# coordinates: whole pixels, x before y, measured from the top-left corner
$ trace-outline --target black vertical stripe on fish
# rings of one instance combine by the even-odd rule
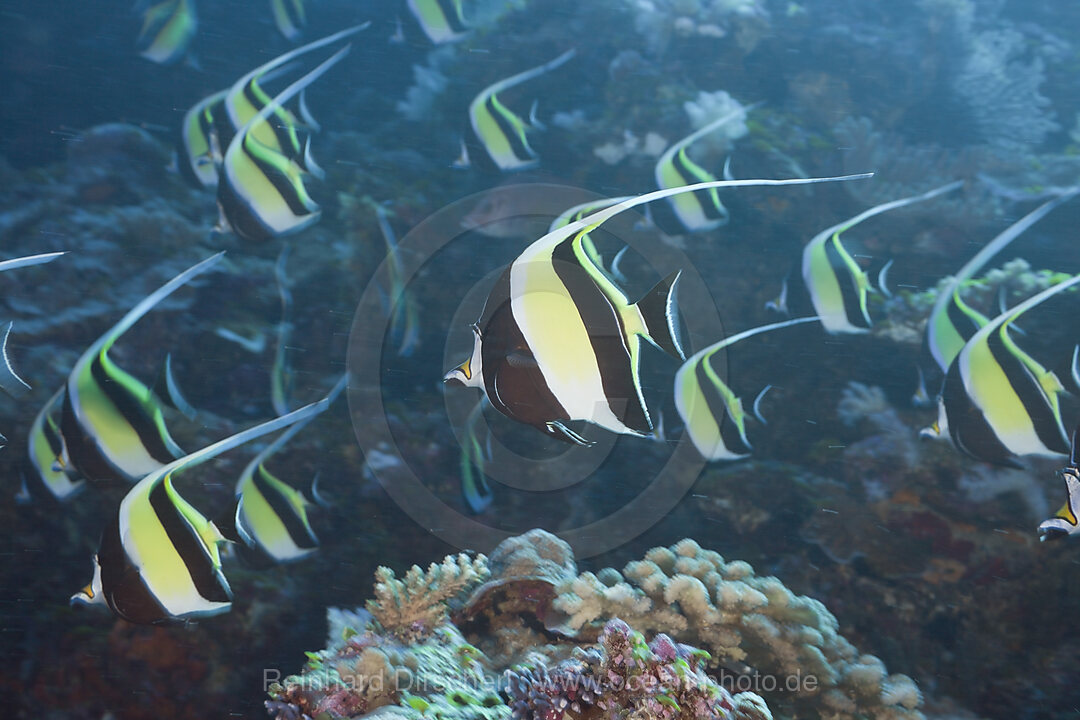
[[[723,396],[706,371],[705,364],[710,362],[712,356],[707,356],[697,363],[694,370],[697,383],[705,400],[709,412],[717,425],[722,443],[727,450],[735,454],[748,454],[753,451],[743,440],[736,424],[729,416],[729,409]]]
[[[234,126],[224,104],[224,98],[217,103],[212,104],[210,118],[218,139],[218,144],[223,155],[237,133],[239,129]]]
[[[724,219],[724,213],[716,206],[713,194],[716,190],[697,190],[692,193],[700,206],[706,218],[713,220]],[[687,159],[684,149],[675,153],[672,159],[672,165],[682,180],[684,185],[688,185],[708,180],[712,178],[698,178],[693,171],[687,164]],[[668,201],[674,201],[674,198],[669,198]]]
[[[825,242],[824,249],[829,264],[838,283],[843,301],[845,315],[852,326],[863,328],[869,328],[860,303],[860,294],[856,279],[852,274],[851,269],[845,259],[835,245],[840,241],[834,236]]]
[[[614,306],[579,261],[574,250],[573,235],[553,248],[551,258],[555,273],[566,288],[587,331],[598,368],[606,400],[613,414],[625,425],[636,432],[648,435],[652,430],[652,425],[642,405],[633,373],[632,361],[622,320]]]
[[[498,107],[495,103],[495,95],[490,95],[485,101],[484,108],[494,119],[500,131],[506,138],[515,157],[522,162],[532,162],[536,157],[525,143],[520,131],[504,114],[510,111]]]
[[[1012,459],[1012,454],[996,435],[980,409],[975,406],[967,392],[959,369],[960,363],[957,358],[951,365],[943,386],[942,398],[945,408],[949,433],[956,447],[973,458],[1002,465],[1017,466]]]
[[[96,439],[89,435],[78,421],[69,394],[65,391],[61,416],[61,431],[70,461],[80,474],[90,480],[100,482],[122,480],[126,482],[128,478],[120,476],[117,470],[100,451]]]
[[[298,195],[290,179],[275,167],[257,156],[257,153],[253,153],[248,146],[248,142],[257,142],[257,140],[249,134],[244,139],[242,149],[249,159],[257,166],[260,171],[272,184],[292,212],[297,216],[309,215],[313,212],[306,206]],[[273,152],[271,149],[266,152]]]
[[[101,569],[101,591],[110,609],[123,619],[136,624],[150,624],[162,621],[168,617],[168,613],[149,590],[135,567],[129,561],[120,536],[118,515],[114,515],[103,532],[97,555],[97,562]]]
[[[275,136],[282,153],[291,158],[299,156],[302,148],[294,143],[295,136],[290,133],[290,126],[285,123],[281,117],[272,112],[265,122],[271,129]],[[243,87],[243,95],[257,113],[265,107],[266,103],[264,99],[259,97],[255,91],[256,78],[254,78]],[[291,3],[285,3],[287,8]]]
[[[436,4],[443,16],[450,30],[456,34],[461,34],[469,31],[471,29],[464,24],[458,14],[457,9],[453,0],[436,0]]]
[[[269,472],[260,464],[253,475],[253,480],[257,489],[263,496],[275,514],[282,522],[290,538],[297,547],[303,549],[313,549],[318,547],[318,542],[298,516],[292,505],[284,498],[267,478]]]
[[[212,602],[230,603],[231,596],[228,590],[222,585],[220,576],[217,572],[200,536],[179,511],[169,496],[166,486],[167,478],[152,489],[147,498],[159,522],[166,533],[170,543],[184,563],[188,573],[196,590],[203,599]]]
[[[1002,336],[1007,330],[1008,325],[1003,325],[987,337],[987,346],[992,356],[1004,373],[1008,382],[1021,401],[1039,439],[1047,449],[1066,455],[1069,451],[1068,441],[1058,418],[1037,379],[1021,360],[1014,355],[1005,345]]]
[[[140,442],[152,458],[163,465],[171,462],[177,458],[166,445],[159,427],[141,403],[129,393],[122,384],[110,378],[102,363],[101,353],[91,363],[91,375],[98,386],[106,396],[110,400],[136,433]]]
[[[531,365],[514,361],[517,356],[531,357],[532,353],[513,315],[510,297],[510,268],[507,268],[497,282],[486,302],[479,324],[481,331],[481,367],[486,393],[494,408],[509,417],[547,432],[546,423],[553,420],[570,420],[569,414],[553,394],[535,362]]]
[[[661,231],[669,235],[682,235],[688,233],[688,228],[683,224],[668,197],[651,203],[648,206],[650,219]]]
[[[946,315],[949,321],[960,336],[965,342],[974,336],[981,327],[961,308],[955,298],[951,299],[946,307]]]

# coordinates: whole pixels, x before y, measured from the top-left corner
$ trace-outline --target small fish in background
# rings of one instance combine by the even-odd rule
[[[164,0],[157,3],[148,5],[142,11],[142,27],[136,41],[136,50],[142,57],[160,64],[172,64],[184,57],[198,27],[198,22],[194,0]]]
[[[21,504],[30,503],[43,489],[45,495],[61,503],[69,500],[85,489],[86,484],[67,460],[67,453],[58,420],[61,411],[65,389],[61,387],[42,408],[31,425],[28,436],[26,464],[22,471],[22,487],[15,499]]]
[[[10,360],[7,349],[9,337],[13,326],[13,322],[9,322],[3,331],[3,336],[0,340],[0,390],[11,397],[16,398],[20,397],[31,389],[30,385],[23,380],[15,371]],[[15,258],[0,262],[0,272],[50,263],[66,252],[52,252]]]
[[[470,30],[463,17],[461,0],[407,0],[408,9],[415,20],[424,33],[432,43],[437,44],[456,42],[464,38]]]
[[[1017,466],[1013,458],[1028,455],[1051,457],[1070,452],[1061,416],[1059,398],[1065,389],[1056,373],[1046,369],[1017,345],[1009,333],[1010,325],[1026,312],[1053,296],[1080,282],[1079,275],[1044,290],[990,321],[976,332],[955,358],[947,373],[938,404],[938,421],[921,431],[921,437],[944,437],[947,433],[957,448],[973,458],[1000,465]]]
[[[650,217],[663,232],[670,235],[682,235],[709,231],[727,224],[730,214],[720,200],[716,188],[696,193],[686,193],[671,197],[649,207]],[[666,189],[697,183],[713,181],[718,179],[691,160],[687,153],[690,146],[701,138],[732,122],[744,120],[748,112],[760,104],[741,107],[716,119],[671,145],[660,157],[654,168],[654,174],[658,189]]]
[[[185,454],[172,438],[165,424],[162,400],[153,390],[116,365],[109,356],[109,351],[128,329],[165,298],[194,278],[212,269],[225,254],[219,253],[183,271],[139,303],[83,353],[73,367],[65,386],[60,425],[65,447],[72,465],[79,475],[93,481],[112,481],[135,482]]]
[[[1080,190],[1077,186],[1041,205],[996,236],[963,266],[937,296],[934,306],[928,318],[924,338],[924,344],[943,375],[947,373],[954,360],[969,340],[991,320],[966,304],[960,296],[960,291],[989,260],[1000,252],[1014,240],[1056,208],[1072,199]]]
[[[746,414],[741,401],[724,381],[714,365],[716,354],[731,345],[752,336],[800,324],[818,321],[817,317],[805,317],[756,327],[726,338],[701,350],[688,359],[675,374],[674,393],[676,408],[695,447],[707,461],[742,459],[750,455],[752,449],[746,435]],[[769,388],[767,385],[754,403],[754,415],[764,423],[759,411],[760,399]]]
[[[535,103],[528,123],[506,107],[499,101],[497,94],[558,68],[575,56],[577,50],[571,49],[549,62],[492,84],[479,93],[470,104],[468,112],[469,120],[462,143],[462,153],[453,166],[460,168],[466,168],[475,165],[485,170],[516,171],[536,167],[539,163],[538,156],[528,143],[527,131],[541,127],[535,117]]]
[[[272,15],[276,26],[279,31],[288,41],[295,42],[299,40],[307,23],[306,0],[269,0]]]
[[[224,101],[229,90],[221,90],[204,98],[186,112],[180,128],[176,154],[176,165],[182,177],[197,189],[215,189],[218,182],[218,173],[217,169],[221,162],[223,153],[215,119],[225,114]]]
[[[1037,529],[1040,541],[1056,540],[1080,534],[1080,521],[1077,516],[1080,511],[1080,451],[1080,424],[1072,434],[1069,462],[1068,466],[1062,469],[1061,473],[1066,485],[1066,501],[1054,516],[1040,523]]]
[[[657,191],[617,203],[549,233],[531,244],[504,272],[489,295],[480,318],[473,326],[473,348],[469,358],[444,376],[444,381],[481,389],[494,408],[511,419],[527,424],[554,438],[581,445],[591,444],[565,422],[583,420],[617,433],[649,437],[653,429],[639,380],[640,337],[675,357],[684,358],[677,336],[675,290],[678,271],[663,279],[637,303],[630,303],[621,289],[610,281],[585,251],[583,237],[619,213],[672,195],[717,187],[792,185],[871,177],[862,175],[842,178],[719,181]]]
[[[388,212],[383,205],[372,203],[386,247],[386,260],[391,287],[385,295],[384,305],[391,318],[390,329],[390,339],[398,345],[397,353],[398,357],[410,357],[420,345],[420,329],[419,310],[414,295],[408,291],[401,265],[400,251],[395,234],[389,222]]]
[[[267,145],[256,136],[259,131],[273,130],[269,118],[275,111],[339,62],[349,51],[351,46],[345,46],[314,69],[291,84],[253,117],[230,142],[223,161],[217,192],[218,203],[221,215],[220,230],[230,230],[247,240],[263,240],[298,232],[316,223],[321,216],[321,207],[309,196],[304,179],[311,174],[293,158],[281,151]]]
[[[233,593],[221,567],[220,546],[227,541],[217,526],[181,496],[174,487],[173,477],[240,445],[313,416],[324,410],[328,403],[325,399],[289,414],[248,429],[171,462],[146,475],[126,494],[104,530],[93,561],[94,571],[92,581],[70,598],[73,605],[100,605],[108,607],[118,617],[135,624],[162,624],[187,621],[228,612],[231,607]]]
[[[472,514],[480,514],[489,507],[495,498],[484,471],[485,463],[490,460],[490,435],[488,435],[488,442],[482,443],[477,432],[479,421],[483,414],[483,408],[487,403],[486,396],[482,396],[467,417],[463,434],[460,459],[461,489],[463,499]]]
[[[840,239],[841,234],[867,219],[888,211],[929,200],[963,186],[962,181],[957,181],[916,196],[911,196],[875,206],[854,217],[820,232],[805,246],[802,256],[800,273],[792,273],[789,277],[807,291],[815,312],[820,319],[826,331],[831,334],[846,333],[866,333],[872,325],[867,308],[867,294],[871,287],[867,275],[844,247]],[[781,293],[785,307],[790,300],[788,296],[793,287],[790,281]]]
[[[310,484],[307,496],[269,471],[265,464],[324,410],[330,406],[345,388],[347,380],[345,375],[327,395],[321,410],[292,425],[248,463],[242,472],[236,486],[236,502],[217,524],[226,539],[235,542],[238,553],[245,562],[255,568],[264,569],[273,565],[296,561],[317,551],[319,543],[311,526],[307,512],[313,504],[325,505],[317,491],[317,475]]]

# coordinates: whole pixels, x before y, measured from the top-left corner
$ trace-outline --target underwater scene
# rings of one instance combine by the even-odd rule
[[[0,462],[2,715],[9,718],[111,720],[234,718],[285,720],[946,720],[1076,718],[1080,712],[1080,100],[1080,5],[1052,0],[162,0],[0,1]]]

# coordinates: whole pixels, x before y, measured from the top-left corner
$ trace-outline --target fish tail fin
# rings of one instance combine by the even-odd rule
[[[677,285],[681,274],[681,270],[672,273],[658,283],[635,304],[641,317],[645,332],[643,336],[658,348],[680,359],[685,359],[679,336],[678,325]]]

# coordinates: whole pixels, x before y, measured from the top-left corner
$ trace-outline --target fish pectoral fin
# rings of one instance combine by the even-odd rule
[[[537,361],[534,355],[528,351],[520,350],[516,350],[507,354],[505,359],[508,365],[516,369],[534,369],[538,367]]]
[[[560,421],[552,421],[545,423],[544,429],[546,433],[565,442],[585,447],[589,447],[595,444],[594,441],[589,441],[576,432],[566,426]]]
[[[679,337],[678,325],[677,284],[682,270],[672,273],[661,281],[635,304],[641,318],[643,326],[641,334],[656,347],[681,360],[685,357]]]

